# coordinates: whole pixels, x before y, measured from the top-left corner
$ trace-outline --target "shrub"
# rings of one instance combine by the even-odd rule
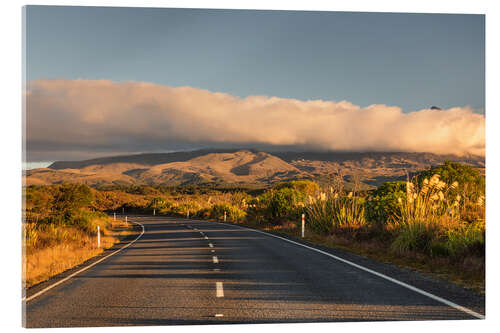
[[[71,215],[72,213],[90,205],[93,199],[93,193],[87,185],[83,184],[64,184],[59,187],[59,191],[55,195],[53,200],[54,202],[53,206],[56,211],[60,214],[67,216]]]
[[[298,211],[299,203],[302,203],[305,199],[305,194],[295,189],[287,187],[285,187],[278,190],[273,191],[271,197],[269,201],[269,212],[272,219],[278,219],[286,217],[295,218],[301,213]]]
[[[485,177],[481,175],[478,169],[471,166],[465,165],[455,162],[446,161],[443,165],[434,167],[420,173],[417,177],[417,182],[418,186],[423,186],[424,179],[429,179],[434,175],[438,175],[441,180],[448,184],[457,184],[456,188],[450,189],[446,194],[449,198],[453,198],[460,194],[461,200],[460,211],[461,219],[470,222],[479,222],[484,221],[485,217],[484,203],[485,193]]]
[[[286,218],[297,220],[299,218],[303,211],[304,202],[306,197],[305,193],[299,191],[293,188],[287,183],[283,183],[276,189],[272,189],[265,192],[253,200],[250,200],[248,204],[248,213],[249,219],[261,222],[268,222],[275,223]]]
[[[313,181],[309,180],[295,180],[297,181],[292,181],[279,183],[275,185],[274,189],[279,190],[284,188],[288,188],[293,189],[306,195],[316,196],[319,191],[319,185]]]
[[[171,204],[161,197],[154,197],[154,198],[150,200],[147,206],[148,208],[152,209],[156,209],[156,210],[168,208]]]
[[[402,181],[394,181],[392,182],[387,182],[383,184],[377,189],[371,193],[371,197],[365,203],[366,213],[366,217],[369,222],[379,230],[383,229],[388,220],[392,219],[397,214],[399,207],[398,200],[405,199],[406,197],[406,182]]]
[[[244,219],[246,215],[244,211],[237,207],[230,204],[217,204],[213,206],[212,206],[210,210],[210,218],[214,218],[217,219],[222,220],[224,216],[224,212],[226,212],[226,216],[228,220],[233,221],[240,221]]]

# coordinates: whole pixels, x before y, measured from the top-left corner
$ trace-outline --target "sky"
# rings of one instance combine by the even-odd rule
[[[329,150],[397,150],[484,154],[484,16],[480,15],[217,10],[146,8],[67,7],[28,6],[26,12],[27,162],[88,158],[119,153],[165,151],[211,146],[253,145]],[[442,110],[429,110],[431,106],[439,106]]]

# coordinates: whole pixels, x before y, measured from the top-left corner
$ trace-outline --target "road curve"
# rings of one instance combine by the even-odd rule
[[[484,313],[484,298],[464,290],[365,259],[355,256],[345,259],[367,268],[396,278],[438,298],[438,300],[354,266],[305,247],[264,233],[229,225],[214,222],[158,217],[138,217],[131,218],[144,226],[145,233],[130,246],[24,303],[23,319],[25,327],[66,327],[243,323],[389,320],[475,319]],[[471,308],[476,312],[469,312],[445,304],[439,299]]]

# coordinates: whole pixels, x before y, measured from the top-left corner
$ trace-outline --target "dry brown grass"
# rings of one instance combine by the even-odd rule
[[[104,235],[101,235],[101,248],[97,248],[97,236],[88,234],[74,227],[69,227],[47,228],[36,233],[38,239],[35,244],[27,244],[24,248],[22,267],[23,275],[22,281],[24,286],[29,287],[44,281],[93,257],[101,253],[107,248],[111,247],[118,241],[120,237],[130,233],[125,227],[123,223],[117,221],[104,230]]]

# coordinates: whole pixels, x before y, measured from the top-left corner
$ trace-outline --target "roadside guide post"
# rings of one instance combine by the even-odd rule
[[[116,219],[116,212],[114,212],[114,216],[113,217],[115,221]]]
[[[153,216],[155,216],[155,207],[153,210]]]
[[[97,244],[99,249],[100,247],[100,226],[97,226]]]
[[[188,209],[187,211],[187,217],[189,220],[189,218],[190,213]]]
[[[125,223],[127,227],[128,225],[128,216],[125,216]]]
[[[302,238],[304,238],[305,224],[305,214],[302,214],[301,220],[302,224],[302,229],[301,227],[302,234]]]
[[[224,222],[226,222],[226,211],[224,211]]]

